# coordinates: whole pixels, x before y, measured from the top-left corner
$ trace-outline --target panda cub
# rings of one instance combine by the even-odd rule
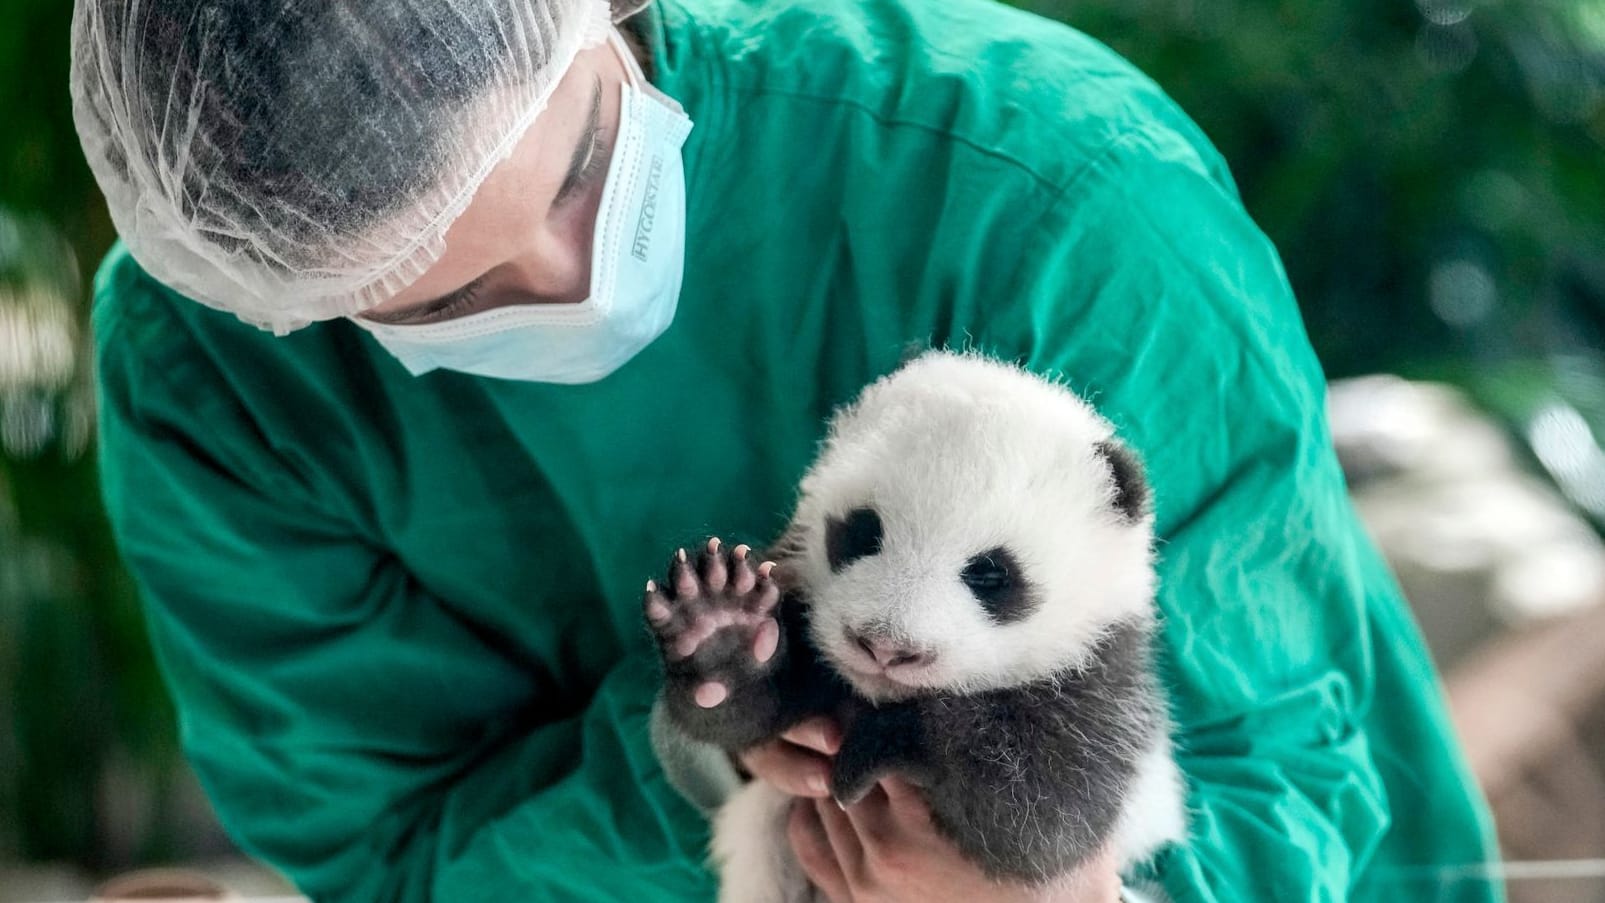
[[[1067,388],[982,356],[930,350],[870,386],[833,417],[819,456],[802,480],[795,515],[778,545],[762,558],[712,539],[698,555],[674,554],[665,583],[647,583],[644,614],[665,658],[662,703],[671,729],[734,753],[773,738],[807,716],[827,713],[844,727],[832,774],[832,794],[846,806],[860,800],[883,775],[896,774],[923,788],[937,826],[962,853],[994,877],[1047,884],[1111,841],[1123,868],[1184,835],[1182,780],[1170,754],[1168,712],[1150,662],[1155,582],[1149,493],[1135,456],[1114,438],[1111,425]],[[713,848],[724,901],[791,903],[815,899],[786,841],[790,797],[755,780],[727,800],[715,819]]]

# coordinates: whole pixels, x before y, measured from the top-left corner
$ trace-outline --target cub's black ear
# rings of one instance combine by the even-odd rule
[[[1108,465],[1112,473],[1115,489],[1113,505],[1128,521],[1137,521],[1147,512],[1151,494],[1143,472],[1142,466],[1135,453],[1114,439],[1096,443],[1096,452]]]

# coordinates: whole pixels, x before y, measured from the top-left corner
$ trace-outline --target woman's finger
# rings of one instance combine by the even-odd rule
[[[877,786],[858,802],[845,808],[844,812],[861,846],[868,848],[875,848],[888,842],[899,833],[898,825],[890,808],[887,794]]]
[[[845,812],[833,799],[812,801],[818,814],[836,861],[847,881],[849,888],[863,877],[864,853],[862,844]]]
[[[879,790],[884,793],[884,799],[892,821],[906,829],[922,830],[931,827],[932,823],[928,801],[917,787],[900,778],[888,775],[879,782]]]
[[[797,800],[793,803],[787,826],[788,840],[806,877],[833,903],[850,903],[850,890],[844,874],[832,851],[823,825],[813,804],[806,800]]]
[[[833,755],[838,751],[841,741],[841,731],[833,719],[821,716],[816,716],[798,723],[781,735],[782,739],[825,755]]]
[[[773,740],[743,752],[739,756],[741,764],[753,775],[790,795],[814,798],[829,797],[829,761],[822,756],[782,740]]]

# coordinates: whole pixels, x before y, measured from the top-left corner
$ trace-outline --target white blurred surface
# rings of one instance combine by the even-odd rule
[[[1492,634],[1583,611],[1605,601],[1605,547],[1595,530],[1543,481],[1524,470],[1503,430],[1449,387],[1383,375],[1333,382],[1328,408],[1334,442],[1350,482],[1356,507],[1402,584],[1440,667],[1448,667]]]

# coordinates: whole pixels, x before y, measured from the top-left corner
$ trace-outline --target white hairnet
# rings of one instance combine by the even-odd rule
[[[116,226],[136,260],[156,278],[193,298],[281,334],[313,321],[357,313],[392,297],[418,278],[443,253],[444,235],[493,168],[507,156],[541,110],[578,51],[605,38],[611,12],[607,0],[78,0],[72,29],[72,99],[80,138]]]

